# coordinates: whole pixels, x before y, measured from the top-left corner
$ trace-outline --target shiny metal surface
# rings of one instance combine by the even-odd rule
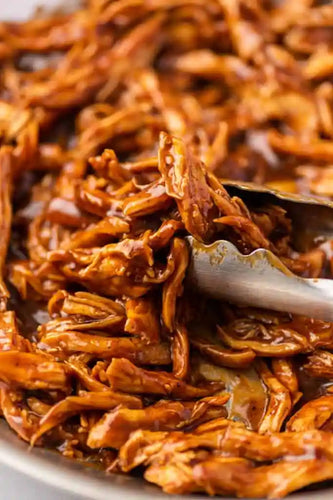
[[[192,286],[206,294],[216,298],[224,299],[232,303],[264,308],[305,315],[328,321],[333,321],[333,280],[323,279],[304,279],[295,275],[270,251],[263,249],[258,249],[247,255],[242,255],[232,243],[223,240],[217,241],[208,246],[197,241],[192,237],[187,237],[191,250],[191,261],[187,275],[188,280]]]
[[[30,476],[39,482],[45,483],[49,488],[43,500],[62,498],[67,500],[78,499],[104,500],[110,498],[143,500],[149,498],[166,498],[156,487],[147,485],[143,481],[123,476],[106,475],[105,473],[65,458],[55,452],[37,448],[31,448],[14,434],[2,420],[0,426],[0,472],[2,463],[16,470],[16,477],[18,490],[21,477],[20,473]],[[8,498],[2,495],[3,482],[0,491],[0,498]],[[25,500],[24,494],[20,497]]]
[[[0,420],[0,498],[6,500],[16,499],[27,500],[38,497],[42,500],[77,500],[81,499],[102,500],[112,499],[123,500],[162,500],[167,498],[187,500],[208,500],[207,496],[198,495],[170,496],[164,494],[157,488],[149,485],[142,480],[125,476],[106,475],[96,470],[71,461],[53,452],[36,448],[31,449],[28,445],[20,440],[8,427],[5,422]],[[34,8],[44,3],[49,8],[62,2],[57,0],[0,0],[0,19],[22,19],[31,14]],[[333,488],[314,492],[304,492],[290,496],[294,500],[312,500],[316,498],[323,500],[329,500],[333,498]],[[12,473],[8,474],[9,469]]]
[[[216,241],[210,245],[204,245],[190,236],[186,238],[191,248],[191,262],[187,275],[187,279],[192,286],[206,294],[216,298],[223,299],[233,303],[291,313],[302,314],[327,321],[333,321],[333,280],[319,279],[305,279],[295,275],[271,252],[261,248],[248,255],[242,255],[232,243],[222,240]]]
[[[286,211],[288,216],[293,221],[293,245],[296,250],[301,251],[306,251],[312,248],[313,240],[319,237],[323,237],[330,240],[333,236],[333,201],[312,196],[295,194],[276,190],[268,187],[251,183],[222,180],[224,186],[231,196],[238,196],[249,206],[258,207],[271,204],[278,205]]]
[[[1,420],[0,425],[0,479],[2,463],[15,470],[12,481],[15,481],[18,497],[22,500],[32,499],[35,491],[43,492],[40,500],[80,500],[84,499],[89,500],[163,500],[167,498],[183,500],[208,500],[209,496],[197,495],[165,495],[156,487],[150,485],[139,479],[126,476],[107,475],[92,468],[74,462],[50,451],[37,448],[32,449],[9,430],[5,422]],[[327,500],[333,498],[333,489],[322,490],[315,492],[311,491],[294,494],[289,498],[295,500],[312,500],[316,498]],[[23,474],[32,477],[42,484],[39,491],[35,485],[32,495],[20,489],[20,480],[26,485]],[[0,499],[8,500],[9,496],[5,491],[6,480],[1,482]],[[236,500],[228,498],[222,497],[226,500]]]

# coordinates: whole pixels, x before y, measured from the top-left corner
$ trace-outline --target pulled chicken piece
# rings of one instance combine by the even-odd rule
[[[245,255],[266,248],[292,272],[304,278],[333,278],[333,226],[327,215],[316,217],[312,204],[328,213],[333,199],[333,6],[325,0],[88,0],[68,12],[47,12],[25,21],[0,21],[0,414],[15,434],[31,445],[53,449],[67,457],[94,464],[106,471],[139,475],[171,494],[204,493],[245,498],[281,497],[315,483],[333,479],[333,322],[292,314],[241,306],[211,299],[190,286],[187,274],[191,261],[188,236],[206,245],[225,239]]]

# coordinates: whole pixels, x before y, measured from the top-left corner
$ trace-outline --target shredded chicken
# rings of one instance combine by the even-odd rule
[[[250,308],[211,300],[190,287],[185,277],[192,258],[186,237],[190,235],[206,245],[222,238],[233,243],[244,255],[260,248],[270,249],[292,272],[304,277],[333,279],[333,244],[331,220],[317,220],[308,210],[301,219],[302,203],[293,211],[288,203],[310,193],[321,206],[333,197],[333,9],[330,2],[311,0],[89,0],[69,14],[59,10],[22,22],[0,22],[0,410],[10,429],[30,445],[56,449],[66,456],[99,464],[103,470],[139,475],[172,495],[193,492],[251,498],[278,498],[315,483],[333,479],[333,324],[308,317]]]

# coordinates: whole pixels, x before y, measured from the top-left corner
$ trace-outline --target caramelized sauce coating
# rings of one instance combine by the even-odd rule
[[[191,290],[185,279],[190,257],[185,237],[190,234],[203,244],[225,239],[233,242],[244,255],[258,248],[270,249],[291,271],[305,277],[333,277],[333,245],[323,201],[333,197],[333,7],[330,2],[309,0],[89,0],[73,13],[49,13],[25,22],[0,22],[0,413],[18,437],[35,446],[57,449],[63,455],[97,464],[103,469],[130,474],[133,469],[171,494],[199,492],[239,497],[280,497],[314,483],[333,479],[333,323],[213,301]],[[313,195],[322,209],[320,220],[315,221],[310,206],[295,203],[304,193]],[[240,182],[256,183],[252,188],[241,188]]]

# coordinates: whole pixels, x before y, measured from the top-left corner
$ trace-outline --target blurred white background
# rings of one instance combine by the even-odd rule
[[[59,5],[64,7],[66,10],[71,8],[78,1],[68,0],[0,0],[0,20],[21,20],[27,18],[33,14],[37,7],[42,6],[46,7],[48,11],[49,10]]]

